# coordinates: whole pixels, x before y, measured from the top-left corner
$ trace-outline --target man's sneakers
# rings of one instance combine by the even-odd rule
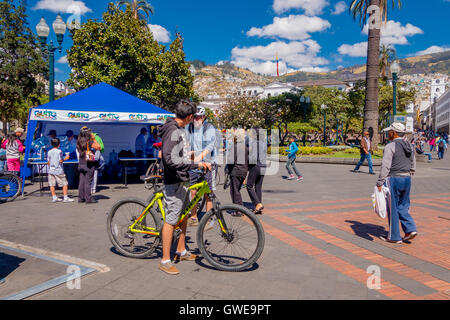
[[[287,179],[287,180],[291,180],[295,179],[295,176],[294,175],[290,175]]]
[[[349,170],[354,173],[358,173],[361,171],[357,170],[353,169],[355,170]]]
[[[414,231],[412,232],[411,232],[405,235],[402,240],[405,241],[409,241],[415,238],[418,234],[418,233]]]
[[[192,252],[186,251],[183,256],[180,252],[176,252],[175,259],[175,261],[195,261],[198,257],[197,255],[190,253]]]
[[[173,265],[172,261],[164,262],[163,264],[162,260],[159,265],[159,269],[167,273],[172,275],[176,275],[180,273],[179,272],[177,268]]]
[[[53,203],[60,202],[67,203],[74,202],[74,200],[68,197],[64,197],[64,199],[56,197],[55,196],[52,200]]]
[[[64,198],[63,202],[66,203],[74,202],[74,200],[68,197],[67,197],[65,198]]]
[[[386,237],[382,236],[379,237],[379,238],[384,241],[390,243],[401,244],[404,242],[401,240],[391,240]]]
[[[297,181],[301,181],[304,180],[303,176],[299,176],[297,180]]]
[[[57,197],[53,197],[52,202],[52,203],[61,202],[64,200],[62,199]]]

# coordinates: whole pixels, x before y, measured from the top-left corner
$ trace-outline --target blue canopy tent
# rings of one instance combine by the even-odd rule
[[[23,180],[22,191],[23,192],[31,148],[33,140],[42,136],[50,129],[68,130],[72,130],[76,133],[83,126],[88,126],[103,137],[105,144],[105,154],[107,150],[106,136],[111,137],[110,145],[116,144],[116,147],[125,147],[130,148],[141,128],[145,126],[163,124],[168,117],[175,116],[167,111],[131,95],[105,83],[102,83],[30,110],[27,131],[25,159],[20,173]]]

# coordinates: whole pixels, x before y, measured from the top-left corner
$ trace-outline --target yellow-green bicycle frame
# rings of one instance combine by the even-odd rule
[[[153,227],[149,227],[142,225],[142,222],[155,204],[157,204],[160,212],[164,222],[165,220],[165,212],[162,200],[164,197],[164,193],[159,191],[155,193],[149,202],[147,206],[141,214],[136,220],[129,228],[131,232],[151,235],[156,236],[160,236],[160,231]],[[212,193],[206,180],[188,187],[188,193],[192,190],[198,190],[196,195],[193,200],[188,203],[180,217],[174,229],[179,229],[181,225],[186,218],[197,203],[202,199],[205,194],[210,194]],[[223,233],[225,234],[227,233],[223,223],[219,217],[218,222],[220,226]]]

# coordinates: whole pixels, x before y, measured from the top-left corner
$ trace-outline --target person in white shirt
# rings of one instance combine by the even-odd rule
[[[52,201],[53,203],[62,201],[66,203],[69,202],[73,202],[74,200],[68,197],[68,182],[65,174],[62,165],[64,161],[69,159],[69,154],[63,159],[63,152],[59,149],[60,141],[57,137],[51,140],[51,144],[53,147],[48,153],[48,164],[49,168],[48,173],[48,181],[52,195]],[[63,188],[64,200],[57,197],[55,189],[56,185]]]

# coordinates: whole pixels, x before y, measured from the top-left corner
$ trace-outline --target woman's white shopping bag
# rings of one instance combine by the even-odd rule
[[[386,218],[389,204],[389,188],[383,186],[381,191],[378,190],[378,187],[374,186],[374,193],[372,196],[372,201],[374,210],[377,215],[382,218]]]

